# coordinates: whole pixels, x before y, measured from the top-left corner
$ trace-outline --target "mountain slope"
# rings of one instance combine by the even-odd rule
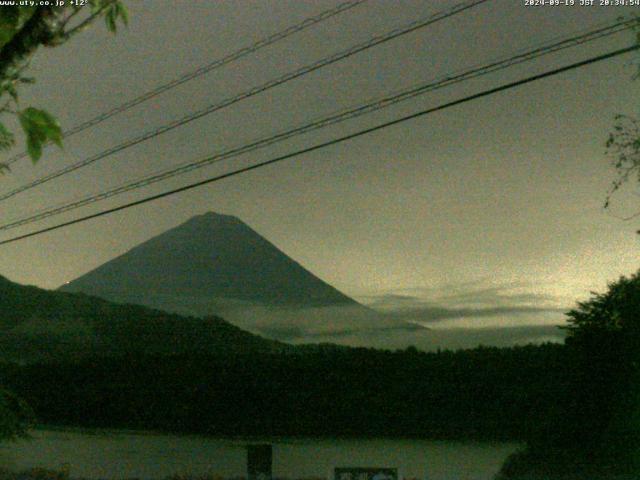
[[[48,291],[36,287],[19,285],[0,276],[0,359],[26,361],[67,358],[76,358],[90,354],[101,355],[141,354],[222,353],[261,353],[283,351],[287,346],[274,341],[264,339],[244,331],[217,317],[197,318],[180,316],[136,305],[116,304],[94,297],[83,294]]]
[[[236,217],[211,213],[194,217],[181,225],[149,240],[62,287],[62,291],[81,291],[107,297],[126,292],[133,295],[143,295],[147,293],[202,295],[264,304],[312,307],[356,304],[356,302],[316,277],[282,252]]]
[[[294,341],[313,335],[315,341],[326,340],[324,333],[352,330],[356,327],[374,328],[381,320],[380,316],[318,278],[284,253],[236,217],[210,213],[191,218],[186,222],[147,241],[60,288],[67,292],[83,292],[113,301],[145,305],[169,311],[198,316],[218,314],[247,330],[275,338]]]

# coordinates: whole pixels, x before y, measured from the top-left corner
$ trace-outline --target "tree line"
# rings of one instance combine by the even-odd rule
[[[557,344],[506,348],[481,347],[467,351],[424,353],[412,348],[395,352],[361,348],[353,349],[325,346],[304,349],[295,353],[157,356],[133,355],[87,358],[79,362],[41,363],[25,365],[5,364],[0,367],[0,381],[31,405],[40,423],[73,426],[146,429],[219,435],[372,436],[477,439],[525,439],[557,401],[567,401],[574,379],[565,368],[564,348]]]

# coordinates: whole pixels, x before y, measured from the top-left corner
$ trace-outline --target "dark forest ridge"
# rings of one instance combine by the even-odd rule
[[[276,352],[288,348],[285,344],[265,339],[242,330],[215,316],[200,318],[180,316],[141,306],[126,304],[116,304],[85,294],[50,291],[31,286],[23,286],[12,282],[0,276],[0,359],[26,361],[61,359],[76,359],[90,355],[154,354],[163,355],[187,353],[214,354]]]

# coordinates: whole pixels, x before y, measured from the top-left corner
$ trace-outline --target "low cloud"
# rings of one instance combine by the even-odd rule
[[[496,285],[487,280],[447,285],[431,288],[411,288],[359,297],[360,301],[372,308],[398,320],[428,327],[432,330],[445,330],[462,329],[466,330],[489,329],[562,325],[566,322],[565,315],[573,301],[536,290],[536,285],[517,282]],[[561,338],[562,335],[553,334],[547,338],[553,339]]]
[[[518,283],[495,285],[486,280],[429,288],[413,288],[355,297],[368,308],[357,305],[309,308],[277,307],[239,301],[197,296],[177,299],[170,295],[158,296],[140,303],[160,305],[167,310],[194,315],[217,314],[241,328],[266,337],[296,344],[330,342],[345,345],[386,348],[404,348],[413,345],[424,350],[470,348],[480,344],[502,346],[551,341],[562,342],[565,334],[556,327],[566,322],[564,314],[573,302],[537,290],[535,286]]]
[[[392,325],[363,328],[339,328],[320,332],[306,331],[301,328],[283,325],[277,326],[272,325],[259,327],[255,332],[267,337],[276,338],[282,341],[297,342],[305,342],[335,341],[342,344],[343,340],[356,336],[362,338],[390,334],[399,334],[410,335],[420,332],[428,331],[429,328],[416,324],[400,322],[396,325]],[[300,315],[304,315],[303,311]]]
[[[409,346],[414,346],[423,351],[450,350],[472,348],[482,345],[488,346],[507,347],[515,345],[538,344],[550,342],[559,343],[564,341],[565,333],[556,326],[550,325],[540,325],[536,326],[503,327],[476,329],[440,329],[428,330],[420,329],[409,332],[398,329],[394,330],[380,330],[348,334],[316,336],[311,338],[305,338],[291,339],[292,343],[327,342],[345,345],[391,349],[403,349]]]
[[[562,310],[556,308],[514,307],[451,309],[443,307],[431,307],[407,310],[401,312],[365,315],[360,310],[356,315],[351,308],[330,307],[311,309],[299,309],[264,307],[256,307],[226,312],[225,317],[240,327],[264,336],[295,344],[328,342],[345,345],[382,348],[405,348],[412,345],[424,350],[471,348],[479,345],[510,346],[516,344],[562,342],[565,335],[557,326],[562,323]]]
[[[450,284],[432,288],[420,287],[403,289],[358,297],[361,302],[377,310],[386,311],[421,308],[427,306],[439,305],[440,307],[449,309],[471,307],[494,308],[503,307],[567,308],[574,300],[548,294],[537,289],[535,285],[518,282],[507,283],[499,285],[487,285],[487,281],[478,281],[458,284]]]
[[[514,314],[531,314],[552,312],[553,313],[562,313],[567,310],[560,308],[539,307],[519,306],[518,305],[481,308],[448,308],[434,305],[408,309],[398,312],[405,317],[413,317],[418,318],[424,321],[438,321],[446,319],[475,317],[500,316]]]

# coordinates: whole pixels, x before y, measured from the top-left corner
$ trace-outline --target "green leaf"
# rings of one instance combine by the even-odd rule
[[[1,122],[0,124],[0,150],[6,150],[13,146],[15,142],[14,134],[8,130]]]
[[[27,135],[27,150],[30,157],[34,163],[40,159],[42,155],[42,146],[43,142],[38,138],[32,135]]]
[[[110,32],[115,33],[117,30],[116,20],[117,18],[117,9],[115,5],[108,7],[105,16],[105,20],[107,28]]]
[[[116,4],[117,15],[125,26],[128,26],[129,18],[129,16],[128,11],[126,7],[121,1],[117,1]]]
[[[27,119],[31,123],[39,130],[42,131],[44,136],[59,146],[62,146],[62,133],[61,128],[56,118],[44,110],[29,107],[21,111],[21,115]]]
[[[4,89],[9,93],[9,94],[13,99],[13,100],[17,102],[18,100],[18,94],[17,90],[13,84],[11,83],[7,83]]]
[[[34,162],[38,160],[42,154],[42,147],[48,140],[62,148],[62,132],[57,120],[46,111],[30,107],[18,112],[18,116],[22,127],[26,135],[28,153]]]
[[[36,6],[14,6],[6,5],[0,8],[0,48],[12,40],[15,35],[30,18],[32,17],[36,10]]]
[[[20,17],[19,7],[15,6],[6,6],[0,10],[0,47],[8,43],[17,31],[17,29]]]
[[[123,3],[119,1],[113,1],[105,10],[105,22],[108,30],[113,33],[116,33],[117,29],[117,23],[119,19],[123,25],[127,26],[129,18],[128,11]]]
[[[89,2],[91,9],[91,13],[94,14],[98,12],[103,6],[103,0],[89,0]]]

